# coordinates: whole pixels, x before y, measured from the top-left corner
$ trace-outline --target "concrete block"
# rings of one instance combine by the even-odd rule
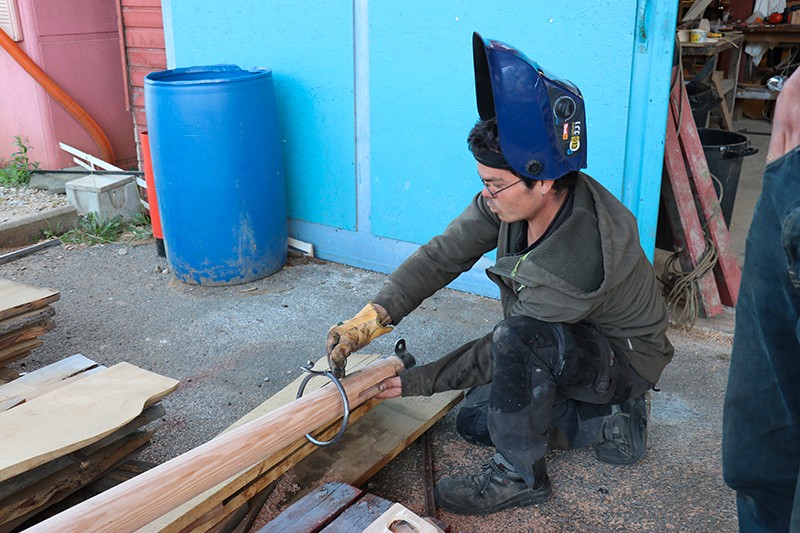
[[[91,174],[66,183],[66,192],[68,200],[82,216],[94,211],[101,219],[107,220],[120,215],[125,220],[132,220],[141,210],[137,187],[133,176],[125,174],[107,174],[101,175]]]

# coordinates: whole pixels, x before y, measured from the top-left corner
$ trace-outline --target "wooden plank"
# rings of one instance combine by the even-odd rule
[[[25,399],[22,397],[16,396],[18,397],[11,397],[0,401],[0,412],[5,411],[12,408],[25,402]]]
[[[74,463],[0,502],[0,524],[17,525],[43,509],[62,500],[80,488],[94,481],[126,459],[150,440],[152,432],[138,431],[101,449],[86,457],[80,464]]]
[[[6,348],[0,349],[0,364],[8,364],[25,357],[34,349],[40,347],[44,342],[42,339],[37,338],[19,342]]]
[[[393,504],[393,502],[372,494],[367,494],[345,510],[339,517],[326,527],[320,531],[324,533],[350,533],[358,531],[362,531],[373,523],[376,517],[380,516],[388,510]]]
[[[340,444],[329,448],[318,448],[302,439],[294,445],[303,447],[292,451],[287,448],[280,456],[264,462],[230,479],[144,528],[140,531],[154,532],[207,531],[211,524],[233,511],[235,506],[226,498],[245,487],[262,489],[298,462],[293,475],[302,480],[297,483],[304,490],[289,497],[296,497],[319,485],[329,476],[358,486],[373,475],[460,401],[462,392],[451,391],[428,398],[414,397],[385,400],[358,419],[351,412],[351,424]],[[228,431],[259,416],[265,410],[271,410],[294,399],[301,378],[299,378],[230,427]],[[353,354],[348,361],[348,366],[358,370],[379,355]],[[320,438],[325,441],[339,430],[335,423],[328,434]],[[216,509],[216,514],[202,519],[212,508]],[[312,380],[308,387],[317,386],[324,382]],[[327,360],[323,358],[316,363],[318,367]],[[353,453],[342,454],[341,450],[346,448]]]
[[[265,487],[280,476],[288,467],[279,471],[275,471],[276,466],[284,463],[291,466],[318,448],[302,438],[294,443],[288,443],[284,450],[235,475],[142,528],[141,532],[179,532],[199,521],[208,522],[201,519],[212,509],[220,509],[224,501],[254,482],[259,482],[261,488]],[[225,430],[223,434],[233,430],[274,410],[284,406],[295,399],[298,388],[304,377],[302,375]],[[359,371],[379,358],[379,354],[361,354],[355,353],[348,358],[348,366],[351,372]],[[306,388],[307,393],[314,391],[325,385],[325,380],[315,379],[309,382]],[[315,368],[324,367],[327,363],[325,356],[316,363]],[[338,427],[332,427],[324,438],[329,438],[336,434]],[[355,409],[351,414],[351,420],[355,415],[360,416]]]
[[[345,483],[339,482],[329,482],[315,489],[285,510],[256,533],[283,533],[287,531],[301,531],[311,533],[316,533],[326,526],[363,495],[363,491]]]
[[[126,461],[91,484],[90,489],[96,493],[102,492],[131,479],[136,476],[156,466],[156,463],[148,462],[136,459],[132,459]],[[150,409],[161,405],[160,403]]]
[[[51,317],[56,313],[52,306],[47,305],[43,307],[13,316],[0,321],[0,336],[28,327],[39,324],[43,320]]]
[[[304,494],[310,488],[325,480],[338,480],[356,486],[362,485],[461,401],[463,396],[461,391],[448,391],[428,397],[417,397],[397,398],[386,400],[349,429],[337,447],[321,449],[296,466],[292,472],[295,486],[300,488],[297,494]],[[344,448],[348,453],[341,453]]]
[[[387,531],[395,531],[393,524],[402,524],[405,531],[410,531],[416,533],[444,533],[443,530],[432,523],[427,521],[406,507],[399,503],[395,503],[383,514],[372,523],[363,529],[363,533],[383,533]]]
[[[313,392],[259,418],[217,437],[206,443],[160,465],[131,480],[79,504],[31,528],[28,533],[56,531],[83,533],[89,532],[130,531],[148,524],[158,517],[243,470],[280,451],[286,444],[300,438],[306,433],[335,421],[342,414],[342,404],[337,387],[327,386]],[[384,379],[397,375],[404,367],[402,360],[394,355],[380,359],[359,372],[350,374],[341,381],[350,405],[354,407],[368,401],[380,392],[378,386]],[[92,377],[75,384],[80,385]],[[14,409],[24,409],[24,405]]]
[[[680,112],[681,130],[678,136],[691,172],[691,176],[708,230],[711,239],[717,248],[718,259],[714,272],[722,304],[733,307],[736,305],[741,277],[741,272],[731,245],[730,236],[719,205],[718,196],[714,188],[700,138],[693,121],[690,106],[685,88],[680,86],[680,93],[670,98],[674,114]]]
[[[705,251],[706,245],[704,232],[699,219],[695,205],[694,196],[686,170],[686,164],[679,143],[676,127],[676,117],[670,105],[666,131],[665,150],[665,165],[670,186],[675,200],[674,204],[678,213],[686,245],[686,251],[691,263],[691,268],[697,266]],[[699,297],[699,302],[706,316],[711,317],[721,314],[723,310],[713,273],[708,272],[697,281]]]
[[[82,464],[86,457],[123,439],[148,424],[156,420],[164,415],[165,409],[162,404],[158,403],[146,409],[143,413],[127,424],[113,433],[98,441],[73,453],[54,459],[31,470],[24,472],[0,483],[0,500],[6,498],[75,463]]]
[[[248,513],[235,529],[234,529],[229,533],[247,533],[251,531],[255,522],[258,518],[260,512],[263,506],[267,503],[268,499],[272,492],[270,489],[264,490],[248,502]]]
[[[107,369],[65,386],[59,388],[15,408],[0,414],[0,425],[4,430],[0,435],[0,481],[31,469],[48,461],[84,447],[103,438],[134,419],[147,407],[153,404],[174,390],[179,385],[177,381],[136,367],[127,363],[120,363]]]
[[[0,279],[0,320],[29,311],[30,310],[42,307],[59,299],[60,293],[52,290],[39,288],[15,282],[5,279]]]
[[[718,107],[721,114],[723,127],[729,131],[735,131],[732,118],[731,113],[728,107],[728,103],[724,96],[726,92],[723,86],[723,72],[719,71],[714,71],[712,74],[712,81],[717,92],[723,98]]]
[[[55,327],[55,322],[51,319],[47,318],[41,320],[34,324],[0,336],[0,349],[10,348],[21,342],[36,338],[51,330]],[[0,364],[4,364],[11,361],[3,360]]]
[[[10,262],[35,252],[57,245],[61,243],[60,239],[56,238],[41,242],[16,250],[0,255],[0,265]]]
[[[450,391],[427,398],[419,397],[399,398],[386,400],[351,425],[338,445],[331,447],[310,449],[308,454],[291,469],[292,487],[297,487],[293,492],[290,487],[284,489],[284,501],[295,500],[326,481],[341,481],[357,486],[362,485],[437,421],[462,399],[461,391]],[[215,520],[221,520],[229,510],[230,504],[227,500],[219,510]],[[265,486],[277,477],[271,471],[268,478],[258,480],[259,486]],[[201,527],[187,528],[193,533],[207,531],[210,520]],[[277,465],[282,468],[280,474],[288,470],[286,460]],[[339,428],[333,428],[333,434]]]
[[[107,368],[80,354],[77,354],[29,373],[10,383],[0,387],[0,402],[15,397],[21,397],[28,401],[40,396],[67,384],[87,376],[94,372],[100,371]]]
[[[204,533],[213,529],[241,506],[266,489],[290,469],[320,448],[303,437],[237,478],[235,485],[243,484],[241,488],[232,495],[218,503],[199,518],[186,527],[177,527],[177,522],[163,529],[153,529],[162,533],[173,531],[181,533]],[[351,411],[350,418],[351,423],[355,423],[370,412],[378,404],[379,400],[370,400]],[[325,441],[334,437],[339,430],[340,419],[321,432],[316,432],[312,435],[318,440]],[[185,521],[190,515],[185,515],[180,518]],[[147,525],[142,531],[148,531],[151,526]],[[247,479],[252,480],[245,483]]]
[[[19,378],[19,372],[15,369],[10,368],[6,367],[0,367],[0,385],[6,384],[10,382]]]
[[[45,342],[41,339],[32,339],[27,341],[19,342],[13,346],[0,350],[0,361],[12,361],[17,360],[13,357],[22,352],[27,353],[41,346]]]

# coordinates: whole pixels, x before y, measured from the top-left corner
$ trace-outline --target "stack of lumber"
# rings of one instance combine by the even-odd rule
[[[25,375],[0,387],[0,486],[0,533],[10,532],[38,513],[99,478],[125,461],[149,442],[153,432],[141,428],[165,414],[159,400],[177,388],[178,382],[126,363],[121,363],[107,368],[81,355],[76,355]]]
[[[281,484],[276,504],[279,509],[287,507],[293,501],[329,481],[339,481],[356,486],[362,485],[449,411],[462,397],[461,391],[450,391],[428,398],[418,397],[398,398],[382,401],[372,399],[354,409],[350,415],[350,425],[340,442],[333,446],[320,448],[304,439],[288,443],[283,450],[242,471],[144,527],[139,532],[244,532],[254,523],[267,499],[285,474],[288,482]],[[302,376],[267,400],[233,425],[226,432],[286,405],[296,398]],[[352,354],[348,360],[348,371],[354,373],[378,359],[380,355]],[[336,436],[340,426],[338,421],[313,433],[316,439],[324,441]],[[322,386],[332,386],[325,378],[316,378],[307,384],[305,395]],[[316,368],[327,366],[326,357],[316,362]]]
[[[60,292],[30,286],[0,278],[0,385],[18,377],[18,373],[6,365],[24,358],[34,349],[42,345],[43,341],[38,337],[51,330],[54,326],[53,316],[55,311],[49,304],[59,299]]]

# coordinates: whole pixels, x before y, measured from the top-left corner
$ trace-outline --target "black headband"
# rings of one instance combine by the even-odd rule
[[[489,150],[483,150],[476,147],[472,149],[472,153],[475,159],[480,163],[486,166],[494,168],[512,171],[512,168],[501,153]]]

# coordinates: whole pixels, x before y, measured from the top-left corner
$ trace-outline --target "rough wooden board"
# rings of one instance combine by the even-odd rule
[[[90,456],[98,451],[115,443],[121,442],[124,438],[164,415],[166,410],[160,402],[147,409],[133,420],[111,434],[88,446],[70,454],[56,458],[31,470],[19,474],[0,483],[0,507],[2,507],[2,500],[51,475],[73,464],[83,464],[87,456]]]
[[[182,525],[190,518],[197,515],[190,512],[163,529],[157,530],[161,533],[206,533],[214,530],[242,505],[248,502],[275,483],[290,469],[317,450],[317,446],[303,438],[292,443],[279,453],[272,456],[250,470],[243,473],[227,487],[226,492],[231,486],[240,488],[234,494],[223,499],[219,493],[213,496],[220,501],[213,508],[187,526]],[[366,414],[379,403],[379,400],[371,400],[351,411],[350,419],[353,424]],[[340,419],[321,431],[315,432],[313,436],[319,440],[325,441],[334,437],[339,430]],[[197,509],[207,509],[205,506]]]
[[[461,391],[450,391],[437,394],[431,397],[417,397],[397,398],[386,400],[346,431],[341,443],[333,447],[320,449],[298,464],[293,471],[293,484],[301,488],[296,495],[302,496],[321,482],[338,480],[355,486],[361,486],[463,399]]]
[[[719,199],[714,187],[703,147],[697,129],[694,124],[690,105],[685,87],[681,86],[679,91],[674,91],[670,98],[670,106],[676,117],[680,113],[681,130],[679,134],[679,140],[685,154],[686,161],[701,209],[701,213],[709,236],[718,250],[718,259],[713,271],[722,304],[732,307],[736,306],[741,278],[741,271],[731,245],[730,235],[719,206]],[[676,101],[680,97],[680,103]]]
[[[263,527],[256,533],[283,533],[290,530],[309,532],[316,532],[323,528],[354,502],[363,495],[363,491],[357,488],[341,482],[330,482],[310,492]]]
[[[1,386],[19,378],[20,374],[16,369],[5,367],[0,367],[0,386]]]
[[[131,531],[145,526],[197,496],[215,487],[237,473],[281,452],[287,443],[300,440],[309,432],[334,423],[342,414],[341,390],[353,409],[380,394],[379,384],[384,380],[398,375],[405,367],[403,360],[396,356],[380,358],[358,372],[353,372],[341,381],[342,388],[327,386],[314,391],[229,432],[218,436],[126,482],[43,521],[29,529],[30,533],[48,533],[55,530],[82,533],[90,531],[104,532],[110,530]]]
[[[281,452],[242,472],[180,506],[148,525],[140,529],[141,532],[179,532],[196,522],[201,521],[202,517],[219,506],[228,498],[272,470],[275,465],[290,455],[304,452],[297,449],[304,447],[309,454],[315,447],[306,441],[298,443],[287,443],[287,447]],[[295,399],[300,384],[305,375],[302,375],[225,430],[223,434],[246,423],[287,404]],[[348,367],[351,373],[366,366],[381,356],[376,354],[352,354],[348,360]],[[307,384],[306,394],[330,383],[322,378],[315,378]],[[322,358],[315,364],[315,368],[326,368],[326,358]],[[334,436],[338,429],[333,429],[332,433]]]
[[[153,432],[138,431],[117,442],[111,444],[86,457],[80,464],[74,463],[4,500],[0,504],[0,523],[5,524],[10,522],[12,526],[18,525],[43,509],[61,500],[80,488],[89,484],[125,460],[150,440]]]
[[[321,530],[324,533],[349,533],[362,531],[373,523],[376,517],[380,516],[394,504],[390,501],[372,494],[367,494],[354,504],[349,507],[335,520],[328,526]]]
[[[393,531],[392,525],[398,522],[402,523],[406,526],[408,531],[412,531],[418,533],[444,533],[443,530],[432,524],[399,503],[395,503],[382,515],[371,524],[364,529],[362,533],[383,533],[386,531]]]
[[[686,269],[693,269],[698,265],[705,251],[705,234],[698,215],[694,196],[688,176],[686,163],[679,141],[677,129],[679,119],[671,106],[668,112],[668,119],[666,129],[664,161],[668,180],[662,184],[662,193],[669,213],[674,213],[669,218],[674,235],[681,235],[686,246],[682,253],[682,266]],[[723,309],[718,288],[712,272],[708,272],[696,281],[698,292],[698,298],[706,317],[712,317],[721,313]]]
[[[0,387],[0,402],[15,397],[21,397],[28,401],[47,393],[60,387],[88,376],[95,372],[100,371],[107,368],[80,354],[76,354],[25,375],[7,384]]]
[[[55,458],[79,449],[108,435],[140,414],[145,407],[151,405],[177,388],[178,381],[136,367],[127,363],[120,363],[112,367],[55,390],[8,411],[0,413],[0,426],[4,429],[0,436],[0,481],[4,480]]]
[[[44,319],[52,317],[55,313],[55,309],[48,305],[43,307],[17,315],[8,318],[4,320],[0,321],[0,335],[2,335],[34,325]]]
[[[55,323],[52,319],[44,318],[36,323],[12,332],[0,336],[0,349],[9,348],[21,342],[33,339],[53,329]]]
[[[455,405],[461,401],[462,394],[459,390],[436,394],[431,398],[423,397],[397,398],[384,401],[367,412],[358,420],[352,423],[340,443],[332,447],[316,448],[306,444],[307,456],[298,462],[291,472],[293,481],[291,486],[298,486],[299,490],[294,494],[287,494],[292,500],[302,496],[326,481],[341,481],[356,486],[363,484],[450,410]],[[212,525],[236,508],[227,500],[214,516],[203,522],[204,527],[195,526],[184,530],[179,527],[171,528],[165,531],[190,531],[194,533],[209,530]],[[270,471],[265,477],[253,486],[263,487],[276,478],[276,472]],[[277,466],[279,475],[288,469],[284,463],[293,463],[293,456]],[[208,506],[201,506],[186,516],[199,516],[200,511],[207,512]],[[216,494],[216,500],[221,499],[221,494]],[[156,528],[147,531],[160,531]],[[182,523],[176,521],[172,526]]]
[[[0,401],[0,412],[5,411],[12,408],[25,402],[24,398],[16,396],[17,397],[11,397]]]
[[[28,355],[30,351],[41,346],[44,342],[43,340],[37,338],[20,342],[12,346],[0,350],[0,364],[7,364],[22,358]]]
[[[0,320],[23,313],[30,310],[42,307],[60,298],[60,293],[56,291],[26,285],[18,283],[5,279],[0,279]]]

